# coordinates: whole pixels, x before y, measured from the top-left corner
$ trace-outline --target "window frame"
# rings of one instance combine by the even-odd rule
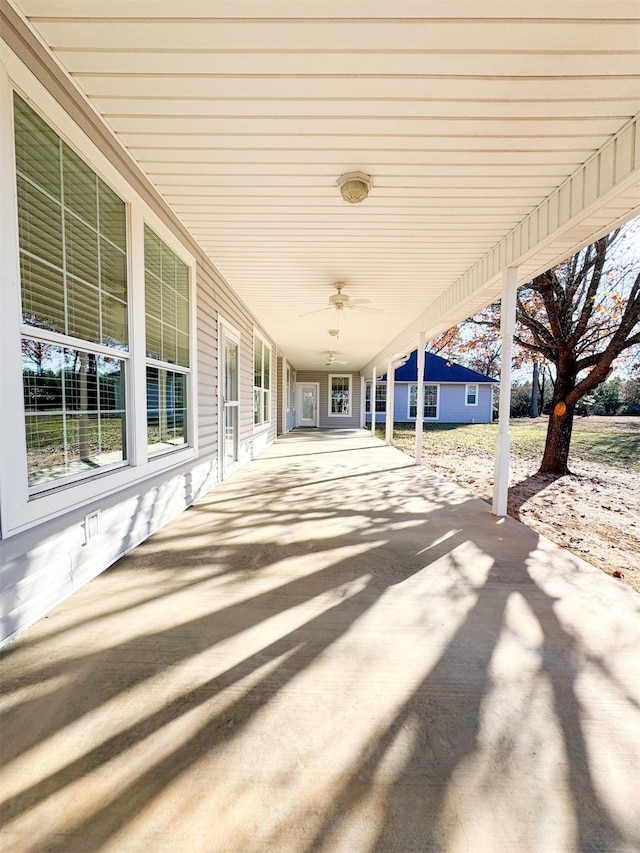
[[[423,406],[423,421],[430,421],[434,422],[439,420],[440,412],[440,384],[431,382],[424,382],[423,385],[425,389],[424,403]],[[432,387],[436,388],[436,413],[434,417],[424,416],[424,405],[426,405],[426,387]],[[412,416],[410,412],[411,408],[411,389],[415,388],[417,393],[418,383],[408,383],[407,394],[407,417],[409,421],[413,421],[417,420],[417,411],[416,416]]]
[[[346,373],[328,373],[328,407],[327,411],[328,417],[344,418],[348,418],[352,417],[353,401],[353,378],[352,374]],[[342,379],[347,378],[349,383],[348,390],[348,412],[338,413],[332,412],[332,382],[334,378],[338,378]]]
[[[252,416],[254,433],[265,431],[271,426],[272,420],[272,398],[274,373],[273,368],[273,359],[274,349],[272,344],[259,330],[254,327],[253,334],[253,360],[252,365],[253,373]],[[269,387],[265,389],[264,384],[257,386],[255,383],[256,343],[258,339],[262,344],[261,374],[262,384],[264,382],[265,372],[264,367],[265,363],[264,356],[264,350],[265,346],[269,348]],[[255,417],[255,394],[257,390],[260,394],[260,420],[256,422]],[[264,394],[268,393],[268,419],[264,418],[265,405],[264,404]]]
[[[59,228],[53,237],[60,240],[61,254],[59,262],[53,262],[39,251],[29,252],[30,237],[26,234],[26,246],[20,241],[19,212],[16,232],[18,257],[20,266],[17,286],[20,324],[20,348],[23,353],[26,341],[38,342],[61,351],[117,360],[121,363],[123,389],[122,406],[122,459],[105,464],[99,464],[93,469],[78,459],[68,468],[67,454],[74,442],[63,439],[65,461],[58,468],[68,470],[50,479],[38,480],[27,486],[29,500],[61,487],[130,465],[130,434],[127,390],[130,373],[129,247],[127,202],[106,182],[98,170],[70,144],[16,87],[11,87],[10,98],[13,178],[18,181],[18,153],[15,145],[17,120],[16,97],[46,125],[56,139],[55,145],[60,176],[69,177],[66,168],[68,151],[86,167],[91,187],[95,188],[95,221],[91,221],[73,202],[73,195],[64,192],[65,181],[60,179],[59,193],[52,194],[44,182],[27,174],[22,179],[24,187],[33,187],[38,195],[50,200],[60,212]],[[41,267],[54,269],[64,287],[61,309],[62,330],[24,321],[22,258],[31,258]],[[125,336],[113,346],[104,342],[102,319],[105,298],[113,295],[100,273],[104,245],[124,253],[126,289],[124,298],[120,295],[113,298],[126,306]],[[97,312],[98,324],[95,329],[98,341],[82,335],[87,329],[77,330],[77,335],[64,331],[72,319],[68,288],[73,286],[87,287],[93,295],[88,305],[89,312]],[[91,275],[84,277],[67,262],[69,252],[67,222],[75,224],[94,236],[95,254],[82,253],[81,260],[95,263],[95,282]],[[64,435],[77,416],[79,426],[82,417],[73,406],[69,406],[64,378],[71,379],[63,359],[60,363],[60,411],[56,412],[23,406],[26,436],[30,431],[28,424],[48,415],[59,417]],[[124,216],[124,243],[115,242],[107,230],[100,227],[100,213],[103,212],[101,186],[114,193],[121,203]],[[95,410],[89,424],[98,424],[98,436],[101,432],[100,402],[97,396]],[[20,189],[14,185],[16,204],[20,198]],[[24,381],[26,375],[24,357],[21,372]]]
[[[473,407],[477,407],[479,404],[479,390],[480,386],[479,383],[469,383],[465,385],[465,406]],[[475,388],[475,402],[469,402],[469,388]]]
[[[197,386],[196,353],[196,259],[50,94],[31,74],[21,61],[9,51],[4,55],[5,63],[0,72],[0,127],[2,158],[0,165],[0,191],[6,202],[0,245],[5,281],[16,286],[2,286],[0,296],[0,386],[6,410],[21,413],[15,417],[0,419],[0,520],[2,537],[6,538],[113,494],[197,457],[197,414],[194,390]],[[120,198],[126,205],[126,260],[128,291],[128,352],[91,343],[90,351],[122,358],[125,362],[125,399],[128,458],[126,463],[102,469],[79,480],[62,479],[36,494],[28,486],[20,339],[24,336],[41,340],[37,327],[22,324],[17,208],[13,97],[15,91],[47,124]],[[187,387],[187,403],[190,412],[188,445],[173,452],[170,459],[164,453],[150,457],[146,450],[146,363],[144,317],[144,221],[179,255],[189,268],[190,330],[189,346],[191,371]],[[46,341],[74,349],[87,349],[85,341],[56,333],[46,333]]]
[[[292,366],[286,361],[285,385],[286,407],[286,412],[289,413],[295,410],[294,400],[295,402],[295,389],[294,374]]]
[[[148,368],[185,375],[185,403],[187,426],[185,433],[185,442],[181,445],[153,448],[148,444],[148,405],[146,418],[147,422],[147,452],[149,459],[162,455],[177,453],[189,446],[195,437],[192,433],[191,427],[192,405],[193,394],[189,392],[191,385],[190,378],[194,361],[194,355],[191,345],[191,339],[194,328],[194,319],[191,310],[194,293],[192,282],[194,273],[190,266],[168,242],[156,232],[156,229],[145,220],[143,231],[143,255],[144,253],[144,235],[147,228],[167,246],[187,267],[189,280],[188,285],[189,310],[188,323],[189,349],[189,363],[186,367],[178,363],[169,362],[149,356],[147,352],[146,327],[146,312],[145,316],[144,343],[145,367],[145,393],[147,389],[147,377],[146,372]],[[144,281],[146,290],[146,260]],[[146,293],[145,295],[145,310],[146,308]]]
[[[93,354],[123,362],[124,397],[123,401],[125,417],[124,434],[124,447],[125,459],[102,465],[96,471],[83,471],[65,475],[57,479],[34,484],[30,486],[27,481],[27,489],[29,500],[36,498],[61,488],[69,487],[87,480],[93,481],[95,478],[117,470],[131,467],[129,450],[130,434],[129,412],[127,408],[128,396],[128,377],[130,373],[130,363],[113,350],[106,352],[104,346],[99,349],[89,348],[84,340],[72,338],[73,344],[61,344],[52,342],[48,337],[29,335],[29,339],[39,341],[59,347],[87,354]],[[23,329],[32,327],[21,324],[21,342],[27,337]],[[25,427],[30,415],[22,405],[25,418]],[[66,408],[63,391],[62,409],[66,413]]]

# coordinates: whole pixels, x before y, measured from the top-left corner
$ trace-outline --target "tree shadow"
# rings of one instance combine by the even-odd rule
[[[549,486],[564,476],[546,473],[539,471],[531,475],[509,487],[508,498],[508,507],[509,513],[515,517],[519,517],[519,513],[523,505],[534,497],[542,492]]]
[[[310,851],[338,849],[342,825],[362,808],[376,786],[381,787],[384,815],[376,835],[365,849],[382,853],[390,851],[447,851],[456,846],[451,840],[461,834],[462,817],[457,811],[475,797],[482,797],[484,789],[496,787],[499,775],[513,773],[522,718],[504,729],[492,756],[490,774],[475,791],[464,783],[471,761],[481,753],[483,718],[496,680],[490,669],[505,627],[505,612],[513,593],[521,594],[542,628],[543,642],[534,652],[540,664],[538,682],[545,678],[551,686],[553,710],[567,756],[566,773],[575,815],[576,849],[582,851],[617,851],[639,841],[621,830],[603,803],[592,774],[577,687],[580,653],[573,636],[563,628],[555,613],[556,599],[531,582],[527,567],[527,552],[494,564],[469,613],[439,659],[384,731],[368,742],[352,772],[336,794],[315,837],[304,849]],[[410,729],[412,746],[401,770],[388,785],[380,782],[381,770],[399,736]],[[528,799],[527,812],[532,812],[546,779],[533,777],[524,793]],[[533,702],[538,688],[532,686],[522,708]],[[507,849],[494,841],[487,849]],[[543,811],[537,820],[546,819]]]
[[[375,697],[362,693],[374,706],[352,711],[344,698],[342,738],[353,745],[350,763],[326,781],[313,805],[301,795],[291,814],[257,840],[247,836],[232,849],[279,849],[283,831],[297,836],[292,850],[436,851],[449,849],[466,817],[457,811],[472,795],[486,800],[509,774],[517,776],[543,821],[545,779],[540,764],[523,751],[521,727],[541,732],[533,711],[545,708],[548,729],[557,728],[567,762],[557,773],[565,777],[580,850],[618,850],[635,839],[617,827],[594,782],[578,688],[584,654],[578,637],[558,619],[558,598],[533,579],[530,568],[539,537],[510,519],[495,520],[484,504],[414,466],[390,466],[386,457],[352,474],[336,459],[334,471],[309,458],[297,467],[257,466],[147,541],[104,577],[103,588],[135,588],[140,595],[131,610],[119,602],[112,613],[104,606],[105,621],[117,614],[125,627],[148,607],[166,606],[166,624],[86,649],[69,644],[69,652],[48,660],[49,642],[65,639],[61,631],[14,646],[16,660],[4,688],[10,693],[51,680],[54,688],[45,695],[24,695],[2,718],[7,761],[25,755],[60,732],[68,732],[117,700],[148,694],[120,724],[116,719],[105,735],[40,773],[3,804],[4,821],[27,820],[54,797],[77,796],[77,784],[88,782],[159,733],[184,722],[183,732],[163,755],[153,755],[108,796],[90,798],[66,819],[64,835],[49,834],[47,851],[89,849],[96,840],[122,842],[124,832],[206,757],[222,753],[243,738],[250,738],[257,723],[274,704],[290,709],[294,687],[346,643],[363,683],[390,671],[374,663],[406,631],[414,631],[424,648],[415,648],[406,669],[421,672],[389,712],[375,716]],[[495,667],[506,642],[512,642],[535,672],[521,679],[521,719],[508,717],[508,703],[494,699],[503,682]],[[345,825],[356,821],[373,796],[379,806],[365,842],[344,846]],[[539,642],[527,646],[509,614],[515,600],[522,601],[540,630]],[[203,659],[196,681],[171,693],[172,674],[180,665]],[[304,745],[315,737],[304,719],[287,713],[290,738]],[[248,773],[270,740],[253,743],[244,766],[233,771]],[[321,691],[311,696],[320,720],[336,710]],[[293,773],[287,757],[268,780],[278,798],[281,777]],[[500,734],[491,750],[486,745],[487,714]],[[216,804],[216,780],[208,780],[202,794]],[[400,742],[404,751],[390,774],[387,764]],[[92,626],[81,618],[67,626],[69,633]],[[472,769],[491,753],[483,774],[473,776]],[[522,783],[521,761],[532,774]],[[234,637],[239,645],[232,655],[227,646]],[[538,696],[548,689],[547,706]],[[350,701],[359,702],[356,684]],[[25,668],[22,653],[32,655]]]

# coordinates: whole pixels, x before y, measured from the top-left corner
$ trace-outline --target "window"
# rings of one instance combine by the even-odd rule
[[[386,384],[380,384],[376,383],[376,398],[375,409],[376,413],[382,412],[386,412]],[[365,391],[365,412],[371,412],[371,384],[367,384]]]
[[[147,441],[149,453],[155,453],[174,449],[188,444],[187,419],[187,380],[189,372],[189,270],[187,265],[145,224],[144,235],[145,278],[145,317],[147,368]]]
[[[32,494],[57,483],[82,478],[127,461],[125,388],[128,360],[126,209],[125,204],[73,150],[18,95],[14,94],[15,137],[22,321],[21,335],[28,483]]]
[[[424,400],[423,419],[438,419],[438,413],[439,385],[424,384]],[[409,386],[409,419],[416,419],[417,411],[417,394],[418,386],[415,384]]]
[[[270,423],[270,407],[271,403],[270,392],[271,350],[268,344],[254,334],[254,426]]]
[[[351,412],[351,375],[333,375],[329,374],[329,415],[336,416],[349,416]]]
[[[470,406],[478,406],[478,384],[470,384],[466,385],[465,400],[465,405]]]
[[[76,477],[116,463],[122,463],[126,458],[126,425],[124,403],[124,360],[116,358],[109,358],[84,351],[61,347],[26,338],[23,342],[23,379],[27,449],[28,483],[35,488],[63,478]]]

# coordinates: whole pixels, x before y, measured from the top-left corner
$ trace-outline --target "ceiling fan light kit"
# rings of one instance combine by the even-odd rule
[[[343,174],[338,178],[336,183],[340,190],[343,200],[349,203],[354,204],[360,203],[366,199],[373,184],[371,176],[361,171],[356,171]]]

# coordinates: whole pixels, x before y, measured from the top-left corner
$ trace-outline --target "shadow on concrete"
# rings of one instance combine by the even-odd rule
[[[403,607],[379,615],[366,645],[354,644],[355,670],[368,671],[369,657],[393,642],[394,632],[417,631],[425,644],[423,674],[389,715],[370,726],[366,706],[359,721],[368,734],[349,762],[312,805],[301,797],[290,826],[283,819],[271,836],[254,839],[256,849],[392,851],[448,851],[466,818],[457,811],[472,791],[488,801],[525,759],[532,778],[516,783],[530,793],[529,809],[545,821],[544,768],[533,756],[544,744],[522,742],[538,725],[533,715],[541,706],[539,691],[547,691],[548,726],[557,729],[567,766],[554,772],[565,774],[578,850],[619,850],[640,840],[619,826],[604,802],[593,777],[578,685],[586,657],[578,639],[557,617],[558,599],[533,579],[529,566],[539,538],[513,521],[492,518],[484,504],[413,466],[389,466],[387,455],[350,474],[340,456],[331,461],[283,459],[281,466],[257,465],[198,504],[82,591],[93,615],[70,615],[62,625],[39,625],[6,651],[4,692],[21,696],[2,714],[3,760],[7,765],[109,706],[115,709],[140,687],[153,683],[148,702],[132,722],[114,720],[102,739],[52,771],[42,770],[2,804],[2,821],[10,827],[73,787],[66,826],[47,837],[47,852],[91,849],[96,839],[122,841],[131,826],[207,756],[218,755],[245,736],[277,698],[282,703],[302,676],[326,660],[398,593]],[[157,733],[184,720],[185,728],[174,747],[134,772],[111,794],[74,806],[78,782],[96,777]],[[517,715],[487,723],[485,716],[502,681],[494,668],[504,642],[513,642],[532,671],[522,682]],[[183,688],[168,689],[177,666],[221,648],[214,672]],[[517,599],[541,631],[539,641],[528,645],[510,629],[510,610]],[[256,741],[251,761],[276,764],[270,783],[277,798],[280,775],[293,772],[287,759],[260,757],[268,745]],[[244,656],[224,654],[229,641],[264,627],[266,638]],[[364,813],[368,828],[356,846],[344,847],[345,826]],[[296,714],[286,720],[294,740],[313,737]],[[426,650],[430,637],[438,635],[448,612],[449,626],[431,663]],[[147,620],[160,604],[167,624],[148,630]],[[320,690],[311,704],[322,722],[326,694]],[[51,681],[51,691],[30,695],[27,689]],[[357,731],[344,727],[343,738],[359,743]],[[385,768],[403,743],[393,774]],[[283,832],[296,841],[281,848]],[[485,741],[491,725],[495,730],[489,749]],[[215,833],[207,850],[230,849],[216,846]],[[596,662],[605,676],[608,664],[603,659]],[[166,675],[166,693],[156,685]]]

